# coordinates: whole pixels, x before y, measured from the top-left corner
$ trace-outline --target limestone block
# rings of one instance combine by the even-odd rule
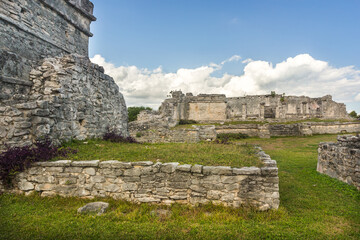
[[[89,175],[93,176],[94,174],[95,176],[96,172],[95,168],[84,168],[83,173]]]
[[[220,179],[221,182],[224,183],[228,184],[239,183],[246,178],[248,177],[246,176],[239,175],[235,176],[221,176]]]
[[[203,169],[203,174],[206,175],[214,174],[223,175],[232,175],[232,169],[231,167],[223,166],[204,166]]]
[[[136,183],[123,183],[122,186],[122,190],[125,191],[134,191],[138,189],[138,187]]]
[[[47,183],[43,184],[38,184],[35,186],[35,190],[38,191],[50,191],[55,189],[56,187],[56,185],[54,184]]]
[[[261,173],[261,172],[260,168],[254,167],[245,167],[241,168],[234,168],[232,169],[234,174],[241,175],[260,175]]]
[[[41,197],[53,197],[57,195],[56,192],[52,191],[44,191],[41,193]]]
[[[141,175],[141,168],[139,167],[135,167],[133,168],[124,170],[124,176],[137,177]]]
[[[71,162],[71,166],[76,167],[97,167],[99,166],[99,162],[101,161],[98,160],[94,160],[90,161],[75,161]]]
[[[45,171],[44,169],[45,172],[54,173],[59,173],[63,172],[64,168],[62,167],[45,167]]]
[[[140,161],[138,162],[132,162],[131,165],[134,166],[150,166],[154,164],[152,161]]]
[[[77,178],[61,178],[63,179],[59,179],[59,184],[62,185],[69,185],[76,184],[77,182]]]
[[[172,162],[170,163],[166,163],[162,164],[161,168],[160,169],[162,172],[167,173],[171,173],[175,172],[176,168],[176,167],[180,164],[176,162]]]
[[[278,168],[276,167],[265,167],[261,168],[261,174],[264,175],[277,176],[278,174]]]
[[[82,167],[66,167],[64,170],[65,173],[81,173],[83,169]]]
[[[185,164],[183,165],[178,165],[176,169],[176,170],[186,172],[190,172],[192,167],[193,166],[189,164]]]
[[[30,180],[38,183],[55,183],[56,179],[52,176],[48,175],[34,175],[36,176],[32,176],[31,175]]]
[[[221,191],[214,190],[210,190],[209,192],[208,190],[206,197],[211,200],[218,200],[220,199],[222,194]]]
[[[90,182],[93,183],[101,183],[105,182],[105,177],[103,176],[94,176],[90,177]]]
[[[104,184],[104,190],[108,192],[119,192],[121,188],[120,189],[120,185],[116,184]]]
[[[35,188],[33,184],[30,182],[28,182],[24,180],[20,182],[19,181],[18,188],[23,191],[33,190]]]

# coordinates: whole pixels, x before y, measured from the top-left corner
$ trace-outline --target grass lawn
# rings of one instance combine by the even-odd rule
[[[117,160],[129,162],[142,161],[177,162],[184,164],[216,165],[237,167],[252,166],[260,166],[263,164],[255,154],[257,152],[252,145],[238,146],[240,145],[227,145],[204,142],[196,144],[186,143],[171,143],[143,144],[132,144],[128,143],[124,144],[114,143],[108,141],[96,140],[88,140],[85,145],[82,141],[74,141],[66,144],[65,146],[78,150],[78,153],[69,156],[67,159],[72,160]]]
[[[155,239],[285,239],[360,239],[360,192],[353,187],[324,175],[318,174],[316,170],[318,143],[324,141],[336,141],[336,135],[321,135],[309,137],[291,137],[264,139],[244,139],[239,142],[255,143],[261,145],[265,152],[278,162],[280,182],[280,207],[278,211],[259,212],[249,209],[233,209],[209,205],[198,207],[192,207],[180,205],[174,205],[170,207],[144,204],[138,205],[110,199],[101,199],[110,203],[109,211],[101,216],[87,215],[78,215],[76,209],[92,200],[72,198],[41,198],[35,195],[30,197],[10,195],[5,194],[0,196],[0,239]],[[153,210],[160,209],[169,209],[171,214],[167,216],[153,214]]]

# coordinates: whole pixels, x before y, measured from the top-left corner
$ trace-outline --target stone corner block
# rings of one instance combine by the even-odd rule
[[[71,166],[78,167],[97,167],[99,166],[99,162],[101,161],[98,160],[94,160],[90,161],[75,161],[71,162]]]
[[[261,174],[264,175],[277,176],[278,174],[278,168],[276,167],[262,167],[261,170]]]

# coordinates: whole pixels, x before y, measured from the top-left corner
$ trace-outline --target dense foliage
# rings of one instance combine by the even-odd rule
[[[358,116],[356,112],[357,111],[353,111],[349,113],[349,117],[350,116],[354,118],[357,118]]]
[[[139,111],[146,110],[151,110],[153,109],[149,107],[145,107],[142,106],[138,107],[128,107],[128,116],[129,122],[134,121],[137,119],[137,115],[141,112]]]
[[[111,131],[109,130],[104,134],[103,139],[103,140],[112,142],[123,143],[137,143],[137,142],[134,138],[130,136],[128,137],[124,137],[120,134],[119,134],[114,131]]]
[[[55,157],[60,156],[65,157],[71,153],[76,153],[76,150],[69,148],[60,148],[52,143],[52,141],[48,138],[44,138],[46,139],[37,140],[34,145],[34,147],[29,146],[17,147],[7,147],[7,150],[0,154],[0,178],[4,184],[4,185],[9,186],[11,183],[11,176],[26,169],[34,162],[47,161]]]

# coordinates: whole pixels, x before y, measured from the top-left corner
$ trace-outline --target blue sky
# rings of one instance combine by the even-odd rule
[[[177,87],[184,91],[222,93],[229,95],[261,94],[275,90],[293,95],[308,95],[314,97],[332,93],[334,100],[345,102],[350,110],[360,111],[360,49],[359,45],[360,33],[360,1],[350,0],[335,1],[327,0],[255,0],[251,1],[179,0],[108,0],[104,1],[92,0],[95,6],[94,11],[97,21],[92,23],[91,30],[95,35],[90,41],[90,57],[98,56],[93,61],[104,66],[106,71],[112,75],[122,90],[128,105],[146,105],[155,107],[165,98],[167,92]],[[149,86],[162,89],[147,94]],[[318,88],[320,83],[322,89],[309,89],[313,87]],[[145,84],[151,80],[153,85]],[[317,84],[317,78],[321,78]]]

